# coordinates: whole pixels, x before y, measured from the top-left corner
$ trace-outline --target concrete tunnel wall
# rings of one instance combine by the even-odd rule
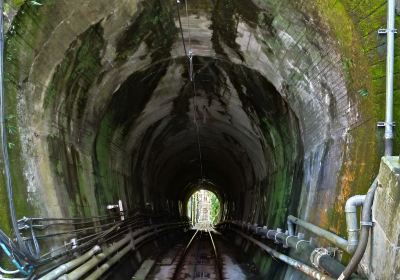
[[[9,21],[6,46],[5,80],[11,161],[15,185],[17,212],[19,216],[88,216],[104,213],[107,205],[122,199],[128,210],[141,209],[149,202],[156,211],[178,212],[180,203],[190,191],[190,186],[201,177],[194,112],[197,108],[204,177],[215,184],[215,190],[224,202],[223,218],[239,219],[275,227],[284,227],[287,213],[294,214],[335,232],[344,234],[343,204],[349,196],[365,192],[376,175],[382,147],[382,132],[376,129],[376,122],[384,119],[384,94],[385,38],[377,37],[376,30],[386,24],[386,1],[272,1],[189,1],[189,20],[196,30],[191,32],[197,98],[190,82],[178,27],[175,1],[49,1],[37,5],[30,1],[6,1],[6,14]],[[0,188],[0,215],[8,216],[5,189]],[[399,103],[398,67],[396,67],[395,104]],[[10,231],[8,221],[1,219],[1,226]],[[395,110],[395,119],[399,121],[399,110]],[[394,150],[399,151],[398,136]],[[189,44],[185,24],[185,42]],[[183,24],[188,19],[182,14]]]

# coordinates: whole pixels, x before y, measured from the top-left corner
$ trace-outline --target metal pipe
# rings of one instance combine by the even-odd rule
[[[385,156],[391,156],[393,153],[393,140],[394,136],[393,129],[394,124],[393,121],[393,84],[394,62],[394,47],[395,25],[395,0],[388,0],[387,28],[386,32],[387,40],[387,52],[386,75],[386,108],[385,131]]]
[[[315,234],[324,238],[328,240],[343,250],[348,251],[348,241],[345,239],[337,235],[310,223],[295,217],[291,215],[288,216],[288,221],[289,221],[302,227]]]
[[[338,277],[344,269],[346,267],[333,258],[325,248],[318,248],[313,245],[308,241],[301,239],[296,236],[291,236],[284,233],[273,230],[266,230],[264,229],[259,232],[264,234],[268,238],[287,247],[295,249],[299,259],[307,264],[313,265],[314,267],[318,268],[333,277]]]
[[[133,249],[133,247],[132,243],[130,243],[106,262],[99,267],[84,280],[95,280],[99,278],[109,269],[123,257],[129,252]]]
[[[298,236],[291,235],[287,232],[283,232],[280,230],[269,229],[265,226],[261,227],[256,225],[246,224],[239,222],[230,222],[228,221],[221,224],[234,225],[243,229],[241,230],[247,230],[256,235],[275,241],[275,243],[283,245],[284,248],[293,248],[296,252],[296,258],[307,265],[311,265],[325,272],[331,276],[337,278],[345,268],[340,262],[333,258],[328,250],[324,248],[318,248],[309,242]]]
[[[357,207],[362,206],[365,200],[366,196],[367,195],[356,195],[354,196],[349,198],[346,202],[345,208],[347,228],[348,234],[348,239],[347,252],[352,253],[354,253],[358,245],[359,241],[358,234],[359,236],[359,224],[357,218]]]
[[[88,272],[92,269],[99,263],[115,252],[117,251],[129,242],[130,242],[131,238],[128,234],[125,237],[112,245],[106,249],[102,253],[92,256],[92,258],[81,266],[77,268],[71,272],[60,277],[59,279],[79,279]]]
[[[240,235],[244,238],[252,242],[258,246],[272,256],[282,261],[298,270],[311,277],[314,279],[323,280],[334,280],[334,279],[328,276],[323,274],[309,266],[296,260],[273,249],[252,237],[249,236],[237,230],[233,229],[230,229]]]
[[[289,222],[289,219],[287,220],[288,232],[290,236],[294,236],[295,234],[295,232],[293,224],[290,220]]]
[[[370,230],[372,226],[372,206],[376,189],[378,184],[377,183],[377,179],[375,179],[366,196],[362,213],[362,219],[361,224],[362,226],[360,240],[359,244],[352,258],[347,266],[338,279],[339,280],[344,280],[349,278],[356,269],[364,254],[368,243],[369,235]]]
[[[64,274],[57,279],[62,280],[75,280],[79,279],[90,271],[102,262],[107,258],[113,255],[109,260],[100,267],[101,269],[92,273],[89,277],[92,277],[93,280],[98,278],[127,253],[136,246],[142,242],[145,241],[152,236],[156,235],[161,232],[185,226],[188,224],[185,222],[176,222],[174,223],[169,223],[157,225],[149,227],[145,227],[138,230],[132,233],[132,235],[128,234],[122,239],[112,245],[106,249],[102,253],[95,255],[81,263],[81,265],[71,272],[67,274]],[[124,247],[122,250],[114,255],[117,251]],[[131,243],[126,246],[125,245],[129,242]]]
[[[86,253],[79,257],[58,267],[39,279],[40,280],[52,280],[56,279],[60,276],[68,272],[74,268],[82,264],[92,257],[94,255],[101,251],[101,247],[97,245],[94,247]]]

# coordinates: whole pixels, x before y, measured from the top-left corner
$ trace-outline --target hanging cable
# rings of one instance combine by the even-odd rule
[[[185,8],[187,20],[188,37],[189,43],[189,50],[191,53],[191,37],[190,26],[190,22],[188,12],[188,0],[185,0]]]
[[[197,94],[195,82],[195,76],[193,64],[193,59],[194,55],[192,50],[191,39],[190,24],[190,20],[188,10],[188,2],[189,1],[185,0],[185,10],[187,21],[187,30],[188,36],[189,50],[187,50],[183,31],[182,22],[180,14],[179,9],[180,0],[177,0],[178,19],[181,36],[182,40],[182,44],[184,49],[185,55],[188,59],[188,71],[189,79],[192,84],[193,94],[194,92],[193,101],[193,115],[196,133],[196,138],[198,151],[198,155],[200,164],[200,183],[203,183],[204,179],[203,161],[202,154],[202,150],[200,138],[200,127],[198,123],[199,117],[197,99]]]
[[[180,3],[180,0],[177,0],[176,3],[177,7],[177,11],[179,24],[181,36],[184,50],[185,54],[186,57],[188,54],[186,47],[185,41],[184,38],[183,30],[182,25],[179,7]]]

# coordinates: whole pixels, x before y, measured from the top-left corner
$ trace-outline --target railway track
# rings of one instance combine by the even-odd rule
[[[172,277],[173,280],[192,280],[209,279],[224,280],[222,266],[212,234],[209,230],[197,230],[193,235],[183,251],[179,256]]]

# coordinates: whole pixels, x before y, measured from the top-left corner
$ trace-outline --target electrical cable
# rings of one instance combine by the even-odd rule
[[[17,241],[18,247],[24,257],[32,264],[37,263],[38,253],[37,251],[30,252],[23,240],[19,230],[16,216],[16,212],[14,203],[13,190],[12,179],[11,174],[9,157],[7,145],[7,130],[5,122],[5,107],[4,84],[4,39],[4,26],[3,19],[4,1],[2,0],[0,2],[0,129],[1,147],[3,159],[8,199],[8,203],[13,231]]]
[[[115,225],[111,228],[101,232],[93,235],[89,237],[93,237],[90,240],[84,243],[79,245],[75,248],[45,259],[44,257],[49,254],[54,252],[55,250],[46,254],[41,257],[41,264],[43,264],[48,263],[48,262],[66,255],[66,254],[75,252],[79,251],[79,249],[85,248],[94,244],[92,243],[99,244],[106,243],[107,241],[112,239],[122,234],[121,230],[120,229],[126,227],[129,231],[131,228],[131,226],[136,224],[139,225],[144,225],[143,223],[139,224],[137,224],[137,221],[132,221],[132,222],[125,224],[127,225],[120,226],[121,222]],[[112,233],[115,229],[119,229],[118,230],[115,234],[108,237],[107,236],[108,234]],[[57,250],[65,248],[68,245],[65,245],[55,249]],[[77,239],[78,242],[82,240],[89,238],[87,236],[80,239]],[[100,243],[99,241],[100,239],[104,239]]]
[[[180,0],[177,0],[178,19],[182,42],[184,48],[185,56],[187,56],[189,65],[188,68],[189,79],[192,84],[194,96],[193,99],[193,114],[196,132],[196,139],[197,143],[199,160],[200,164],[200,183],[204,182],[204,171],[202,154],[202,150],[200,138],[200,127],[198,123],[199,116],[198,111],[197,96],[198,98],[195,84],[195,80],[193,68],[193,54],[191,42],[190,23],[189,15],[188,10],[188,0],[185,0],[185,9],[187,21],[188,37],[189,47],[189,51],[187,51],[183,33],[183,30],[181,18],[179,11]]]
[[[177,7],[178,21],[179,23],[181,36],[184,50],[185,54],[185,56],[188,56],[188,52],[187,51],[185,42],[184,37],[182,25],[180,13],[179,8],[180,0],[177,0],[176,3]]]

